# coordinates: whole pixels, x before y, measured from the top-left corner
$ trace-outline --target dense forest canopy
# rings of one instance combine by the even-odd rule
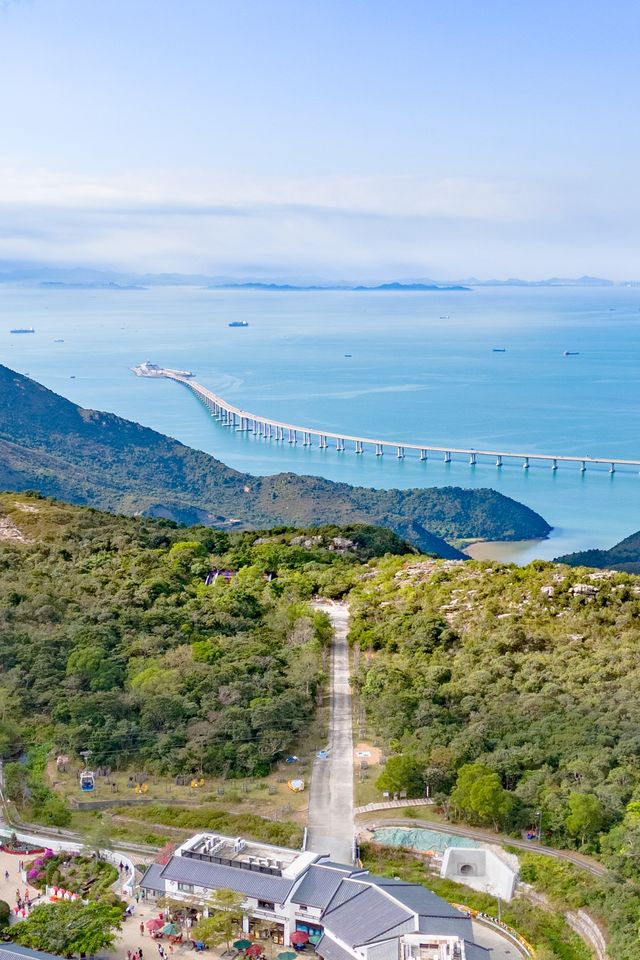
[[[545,839],[564,845],[582,845],[601,850],[616,868],[640,877],[640,580],[628,574],[571,568],[537,561],[524,569],[489,563],[386,559],[363,575],[353,595],[351,641],[361,649],[355,682],[371,719],[391,751],[381,786],[422,794],[426,786],[444,801],[451,813],[472,822],[514,830],[537,825],[541,816]]]
[[[24,743],[47,743],[63,754],[91,750],[92,763],[121,767],[134,761],[164,773],[204,772],[231,775],[266,773],[314,714],[316,693],[323,678],[323,650],[331,634],[325,615],[313,611],[306,601],[318,590],[346,591],[359,562],[386,552],[404,553],[413,549],[389,531],[360,527],[230,534],[201,527],[183,529],[168,521],[123,518],[23,495],[0,494],[0,513],[5,539],[0,544],[0,757],[18,756]]]

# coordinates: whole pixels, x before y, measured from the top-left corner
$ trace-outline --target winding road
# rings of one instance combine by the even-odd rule
[[[347,639],[349,612],[346,604],[318,601],[313,604],[314,609],[327,613],[333,625],[334,639],[332,649],[330,695],[330,728],[326,759],[315,757],[310,788],[307,848],[328,855],[336,861],[349,864],[353,862],[354,823],[352,701],[350,684],[349,653]]]

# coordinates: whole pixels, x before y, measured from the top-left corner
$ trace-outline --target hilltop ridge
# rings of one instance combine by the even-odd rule
[[[83,409],[28,378],[0,365],[0,488],[16,490],[34,489],[49,496],[122,513],[159,516],[187,523],[202,523],[218,527],[253,528],[281,524],[308,526],[325,523],[371,523],[388,528],[425,550],[447,558],[464,558],[446,539],[466,538],[521,539],[547,536],[551,529],[544,519],[527,507],[493,490],[450,488],[375,490],[290,473],[258,478],[232,469],[208,454],[190,448],[169,437],[113,414]]]

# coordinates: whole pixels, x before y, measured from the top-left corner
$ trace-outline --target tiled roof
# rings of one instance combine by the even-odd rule
[[[163,868],[161,864],[152,863],[147,869],[140,882],[141,887],[154,891],[165,892],[165,882],[161,875]]]
[[[174,856],[161,872],[162,879],[186,883],[209,889],[229,889],[243,893],[247,896],[283,903],[294,885],[294,880],[225,865],[206,862],[191,858]]]
[[[342,871],[347,874],[362,873],[367,872],[360,868],[356,868],[352,865],[337,862],[323,857],[318,862],[319,865]]]
[[[324,935],[318,943],[315,949],[317,954],[325,960],[353,960],[353,956],[329,937]]]
[[[407,922],[410,928],[414,927],[413,915],[409,910],[390,899],[375,887],[344,880],[342,886],[360,887],[360,891],[356,896],[338,906],[331,905],[322,918],[324,925],[329,932],[334,934],[344,942],[350,945],[362,944],[382,937],[384,933]]]
[[[312,865],[304,876],[291,898],[294,903],[321,908],[326,908],[342,882],[345,874],[339,870],[327,868],[323,865]]]
[[[389,895],[415,913],[428,916],[461,918],[462,913],[433,892],[418,884],[414,884],[383,877],[367,876],[366,881],[382,889]]]
[[[0,960],[25,960],[25,958],[30,958],[30,960],[59,960],[59,957],[54,957],[53,955],[22,946],[12,944],[6,945],[0,944]]]
[[[332,910],[362,893],[367,889],[365,885],[354,883],[349,883],[348,879],[343,881],[330,901],[327,905],[327,911]]]
[[[459,912],[457,917],[448,917],[420,916],[419,921],[419,930],[424,933],[431,934],[456,935],[462,939],[473,938],[473,933],[471,921]]]

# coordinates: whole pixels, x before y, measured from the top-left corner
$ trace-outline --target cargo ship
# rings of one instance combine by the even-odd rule
[[[34,334],[35,332],[34,327],[29,327],[27,328],[12,328],[10,331],[11,334]]]
[[[246,321],[232,321],[228,323],[229,328],[230,327],[239,327],[243,328],[249,326],[249,323]]]

